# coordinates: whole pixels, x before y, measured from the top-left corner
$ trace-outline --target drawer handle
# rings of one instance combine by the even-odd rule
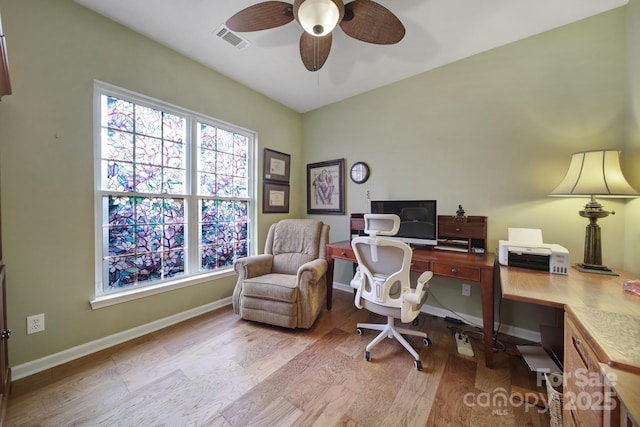
[[[341,254],[341,256],[346,256],[346,252],[342,251]]]
[[[460,228],[456,228],[455,230],[456,232],[460,232],[462,230]]]
[[[582,345],[582,342],[580,338],[575,338],[575,344],[578,345]]]
[[[451,273],[456,274],[458,273],[458,269],[456,268],[452,268],[451,271]]]

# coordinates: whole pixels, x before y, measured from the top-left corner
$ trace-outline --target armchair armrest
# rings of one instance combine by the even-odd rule
[[[420,304],[422,298],[422,294],[425,283],[428,287],[429,280],[433,277],[433,271],[424,271],[419,277],[417,281],[417,285],[415,289],[411,292],[403,295],[404,300],[413,304]]]
[[[309,283],[316,283],[324,276],[328,269],[328,262],[324,259],[318,258],[304,264],[300,266],[297,272],[297,279],[299,284],[305,281]]]
[[[241,279],[246,279],[268,274],[272,271],[273,259],[273,255],[269,254],[262,254],[243,258],[236,260],[234,264],[234,270],[237,272]]]

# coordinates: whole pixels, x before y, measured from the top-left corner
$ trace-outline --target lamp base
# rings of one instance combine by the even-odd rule
[[[601,274],[616,276],[619,276],[619,274],[614,272],[614,271],[603,265],[599,265],[587,264],[584,263],[580,264],[575,264],[574,267],[577,270],[581,272]]]

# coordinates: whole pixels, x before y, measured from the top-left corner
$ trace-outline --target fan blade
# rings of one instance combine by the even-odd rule
[[[351,37],[365,42],[377,44],[394,44],[399,42],[405,35],[405,28],[398,18],[390,11],[383,6],[371,0],[356,0],[345,5],[345,16],[340,25],[343,31]]]
[[[226,21],[226,25],[231,31],[246,32],[264,30],[273,28],[287,24],[293,20],[292,4],[279,1],[265,1],[246,8],[238,12]]]
[[[302,61],[307,69],[310,71],[318,71],[324,64],[330,52],[332,41],[332,34],[330,33],[322,37],[318,37],[311,35],[304,31],[300,39],[300,52]]]

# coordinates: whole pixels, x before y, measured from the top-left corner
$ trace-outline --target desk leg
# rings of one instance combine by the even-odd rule
[[[493,325],[494,313],[494,296],[493,269],[483,269],[481,275],[481,290],[482,310],[485,351],[485,365],[488,369],[493,367]]]
[[[334,260],[332,256],[328,254],[327,259],[328,263],[328,267],[326,275],[326,309],[331,311],[332,305],[332,295],[333,287],[334,265]],[[326,251],[329,252],[331,251]]]

